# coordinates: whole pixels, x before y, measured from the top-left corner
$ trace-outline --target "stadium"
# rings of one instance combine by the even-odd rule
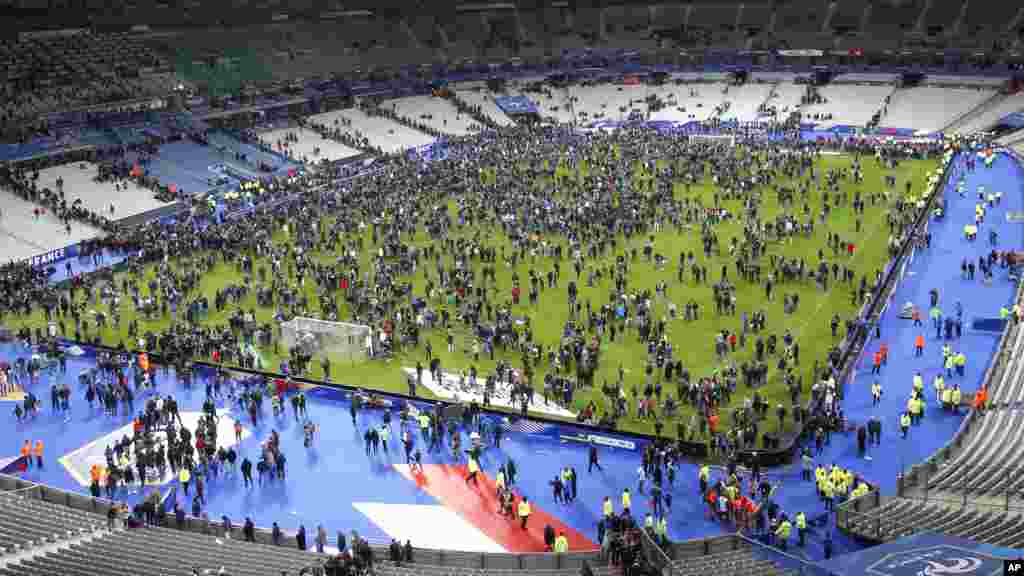
[[[114,6],[92,0],[0,0],[9,23],[1,34],[0,163],[0,428],[0,576],[70,575],[403,576],[992,575],[1024,554],[1024,399],[1021,270],[1024,259],[1024,6],[975,0],[763,0],[431,2],[135,0]]]

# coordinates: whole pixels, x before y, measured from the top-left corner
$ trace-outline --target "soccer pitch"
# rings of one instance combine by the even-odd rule
[[[628,264],[628,292],[649,290],[652,295],[652,320],[666,319],[666,332],[674,351],[694,380],[705,377],[726,363],[738,365],[753,358],[755,337],[775,334],[781,351],[783,333],[788,328],[801,348],[796,372],[802,377],[806,400],[816,359],[824,367],[829,350],[841,340],[844,328],[833,338],[830,322],[835,314],[845,321],[862,305],[851,296],[865,275],[870,285],[888,260],[886,214],[910,181],[914,193],[921,194],[929,171],[939,167],[936,160],[903,160],[895,170],[882,169],[870,155],[862,158],[863,183],[839,182],[847,202],[837,204],[824,223],[818,218],[822,205],[820,188],[812,183],[806,202],[815,218],[814,235],[769,242],[761,263],[761,284],[739,279],[729,248],[732,238],[744,238],[741,199],[718,199],[732,217],[713,226],[721,252],[705,259],[700,224],[676,227],[661,211],[653,219],[661,224],[628,240],[619,235],[612,250],[584,261],[589,270],[613,268],[620,254]],[[587,301],[596,312],[615,292],[614,274],[604,274],[590,285],[586,269],[577,280],[566,238],[552,235],[546,241],[563,245],[559,285],[540,291],[536,305],[527,298],[531,268],[542,278],[553,265],[551,259],[527,255],[510,268],[499,256],[494,264],[495,282],[488,285],[494,304],[510,301],[514,274],[519,278],[523,293],[519,305],[510,305],[513,317],[528,318],[534,341],[543,344],[546,352],[557,346],[570,313],[566,291],[567,282],[575,279],[583,310],[579,318],[585,327]],[[331,380],[351,386],[406,393],[405,369],[426,361],[422,342],[427,338],[446,373],[476,367],[480,378],[494,371],[496,361],[504,360],[521,369],[522,353],[495,351],[495,361],[482,352],[476,361],[471,353],[468,327],[457,331],[455,352],[449,352],[444,328],[421,331],[419,348],[398,347],[389,359],[356,362],[334,357]],[[608,405],[600,386],[618,381],[621,365],[630,409],[618,428],[638,432],[652,432],[654,419],[637,419],[633,388],[643,389],[648,350],[633,328],[612,341],[604,336],[592,388],[577,390],[571,410],[580,411],[592,398],[603,413]],[[255,288],[240,302],[218,312],[212,305],[216,291],[245,282],[236,259],[217,254],[214,266],[204,273],[189,298],[205,295],[211,303],[209,315],[199,322],[205,326],[225,326],[235,310],[254,311],[258,323],[274,323],[275,308],[257,305]],[[837,262],[854,270],[854,282],[830,282],[826,292],[810,281],[776,282],[771,300],[766,299],[763,281],[770,271],[772,257],[803,258],[808,269],[817,268],[819,250],[829,262]],[[132,347],[128,332],[129,321],[136,320],[139,334],[162,332],[171,325],[171,315],[147,317],[135,311],[128,298],[122,298],[120,324],[92,330],[105,345]],[[723,330],[739,333],[742,313],[764,312],[767,326],[759,335],[747,334],[746,345],[722,360],[715,353],[715,335]],[[496,222],[478,219],[471,225],[450,227],[447,237],[453,240],[479,238],[499,254],[517,252]],[[760,186],[760,220],[772,221],[785,211],[804,222],[803,201],[798,191],[791,207],[782,207],[774,191],[775,183],[796,190],[801,179],[778,176],[771,186]],[[778,357],[767,356],[768,384],[758,389],[770,406],[792,404],[776,365]],[[676,200],[699,198],[705,207],[715,206],[716,187],[706,179],[690,186],[677,179],[670,186]],[[717,314],[711,286],[720,280],[723,265],[736,289],[736,315]],[[553,172],[564,194],[588,176],[591,168],[585,161],[572,167],[563,159]],[[692,253],[707,271],[707,283],[697,284],[687,265],[680,283],[677,270],[680,253]],[[846,155],[823,155],[815,161],[815,170],[824,175],[828,170],[852,167],[854,158]],[[342,241],[312,256],[323,265],[335,266],[340,252],[360,232],[352,232]],[[9,316],[9,329],[46,327],[46,317],[38,308],[31,316]],[[425,298],[426,270],[434,271],[431,261],[419,266],[415,275],[397,279],[412,284],[414,296]],[[265,369],[273,372],[288,355],[286,350],[270,346],[258,349]],[[721,406],[722,425],[730,425],[732,409],[753,394],[741,381],[729,404]],[[370,270],[375,247],[369,230],[363,230],[360,270]],[[825,241],[829,232],[856,245],[855,255],[835,254]],[[636,160],[631,176],[634,189],[650,185],[654,177]],[[533,384],[540,391],[550,367],[545,357],[534,366]],[[644,245],[652,235],[654,252],[666,256],[663,267],[643,257]],[[309,298],[311,314],[320,309],[315,281],[299,288]],[[405,236],[406,243],[426,247],[431,241],[420,225],[415,239]],[[855,216],[850,204],[858,190],[866,205],[863,217]],[[790,314],[783,310],[784,294],[799,296],[799,307]],[[177,272],[193,266],[196,256],[169,261]],[[155,277],[155,265],[146,266],[139,284],[144,294],[149,280]],[[305,376],[318,380],[323,376],[318,358],[314,358]],[[684,320],[684,308],[692,301],[700,307],[697,319]],[[535,187],[550,184],[551,176],[531,176],[521,172]],[[694,408],[681,403],[677,420],[686,424]],[[272,237],[277,245],[289,244],[291,235],[276,229]],[[448,208],[453,222],[458,220],[456,198],[448,195]],[[351,320],[349,306],[340,296],[341,321]],[[675,160],[661,157],[655,164],[657,172],[668,168]],[[664,435],[675,436],[676,423],[664,420]],[[653,297],[658,282],[667,284],[666,297]],[[675,383],[666,383],[663,395],[677,396]],[[255,270],[270,263],[251,253]],[[476,258],[467,261],[478,275],[483,264]],[[673,320],[667,311],[672,301],[679,311]],[[885,199],[871,203],[871,193],[885,194]],[[884,178],[895,175],[896,185],[890,188]],[[430,391],[420,386],[418,394],[431,398]],[[452,257],[439,246],[448,266]],[[117,286],[128,272],[117,272]],[[333,219],[328,214],[323,225],[329,226]],[[88,297],[79,290],[78,302]],[[494,177],[485,170],[481,178]]]

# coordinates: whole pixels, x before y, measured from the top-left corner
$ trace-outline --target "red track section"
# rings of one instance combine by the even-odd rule
[[[481,472],[477,477],[478,485],[466,484],[467,468],[463,465],[455,466],[440,464],[426,464],[422,471],[412,470],[406,465],[395,465],[396,470],[423,490],[435,498],[443,505],[456,513],[510,552],[537,552],[545,550],[543,532],[546,525],[550,524],[557,533],[564,532],[569,544],[569,549],[574,551],[596,549],[596,545],[583,534],[567,525],[559,519],[531,504],[532,509],[526,530],[521,529],[519,521],[500,515],[494,480]]]

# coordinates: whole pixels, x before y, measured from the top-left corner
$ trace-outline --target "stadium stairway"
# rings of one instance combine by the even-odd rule
[[[0,493],[0,568],[66,549],[72,545],[89,542],[106,533],[106,520],[103,516],[33,498],[26,497],[24,490],[14,490]]]

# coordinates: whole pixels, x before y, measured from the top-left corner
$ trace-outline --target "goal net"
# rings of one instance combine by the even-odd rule
[[[281,324],[282,341],[289,349],[298,349],[304,353],[314,357],[325,355],[334,360],[346,362],[354,362],[369,359],[372,355],[373,345],[371,328],[366,325],[327,321],[303,317],[297,317]]]
[[[718,145],[727,145],[731,146],[735,144],[735,136],[723,134],[691,134],[689,137],[689,143],[704,144],[713,146]]]

